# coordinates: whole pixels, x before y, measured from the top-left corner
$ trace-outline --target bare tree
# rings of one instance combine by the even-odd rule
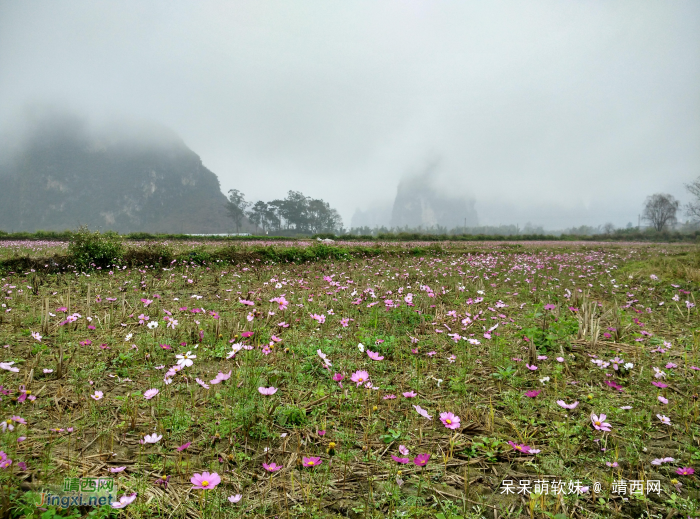
[[[615,230],[615,225],[609,222],[603,226],[603,232],[608,235],[612,234]]]
[[[686,189],[694,196],[694,200],[688,203],[685,208],[686,210],[686,214],[694,220],[696,221],[700,220],[700,177],[699,177],[690,183],[685,185]]]
[[[658,193],[647,197],[642,215],[642,219],[647,222],[657,231],[662,231],[667,225],[671,225],[677,222],[676,216],[679,206],[679,202],[672,195],[666,194]]]

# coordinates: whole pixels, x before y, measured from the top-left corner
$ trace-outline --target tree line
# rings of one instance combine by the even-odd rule
[[[329,204],[323,200],[305,196],[301,192],[290,190],[285,199],[276,199],[269,202],[259,201],[254,203],[246,201],[243,193],[236,189],[231,189],[229,193],[226,205],[227,212],[236,225],[238,231],[246,219],[258,230],[265,232],[282,230],[313,234],[326,233],[341,234],[343,225],[342,218],[336,209],[331,208]]]

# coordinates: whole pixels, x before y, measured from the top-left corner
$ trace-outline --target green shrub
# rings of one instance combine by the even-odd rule
[[[113,232],[101,233],[98,231],[92,232],[86,227],[80,227],[77,231],[71,234],[70,242],[68,250],[71,262],[75,266],[86,270],[98,267],[104,268],[108,265],[113,264],[121,259],[124,251],[121,238],[118,234]]]

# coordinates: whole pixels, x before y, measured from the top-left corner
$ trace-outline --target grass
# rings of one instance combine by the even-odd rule
[[[172,256],[167,262],[145,262],[128,246],[122,264],[80,273],[67,266],[4,271],[0,339],[6,369],[0,370],[2,419],[9,420],[0,436],[0,448],[13,463],[0,470],[1,514],[12,517],[252,517],[643,517],[700,514],[697,475],[677,475],[679,467],[700,468],[699,424],[700,334],[695,295],[698,288],[698,250],[691,246],[566,244],[419,244],[320,246],[186,243],[142,245]],[[124,509],[38,507],[30,501],[44,489],[61,489],[65,477],[114,477],[119,490],[112,497],[138,494]],[[659,493],[613,493],[620,480],[659,481]],[[190,478],[205,471],[218,474],[222,481],[211,491],[193,490]],[[460,417],[460,427],[448,430],[439,418],[446,411]],[[590,414],[606,414],[610,432],[594,429]],[[187,352],[197,357],[181,371],[166,373]],[[367,371],[372,388],[350,381],[359,371]],[[418,454],[431,454],[424,468],[413,463]],[[284,468],[272,473],[262,467],[272,462]],[[315,456],[322,461],[308,468],[302,461]],[[37,266],[45,260],[37,250],[32,258]],[[655,466],[652,460],[668,457],[675,460]],[[263,395],[258,388],[277,388],[275,394]],[[158,389],[156,397],[145,399],[147,389]],[[579,404],[569,411],[556,401]],[[157,443],[139,443],[154,433]],[[432,419],[423,418],[414,406],[424,409]],[[527,480],[530,493],[517,494]],[[288,304],[270,301],[283,295]],[[384,359],[371,360],[368,349]],[[562,480],[564,492],[552,493]],[[657,415],[671,418],[665,426]]]

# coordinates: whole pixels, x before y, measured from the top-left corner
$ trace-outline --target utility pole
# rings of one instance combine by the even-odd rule
[[[638,231],[640,231],[641,227],[641,215],[638,215]]]
[[[464,219],[464,230],[463,234],[467,235],[466,234],[466,216]]]

